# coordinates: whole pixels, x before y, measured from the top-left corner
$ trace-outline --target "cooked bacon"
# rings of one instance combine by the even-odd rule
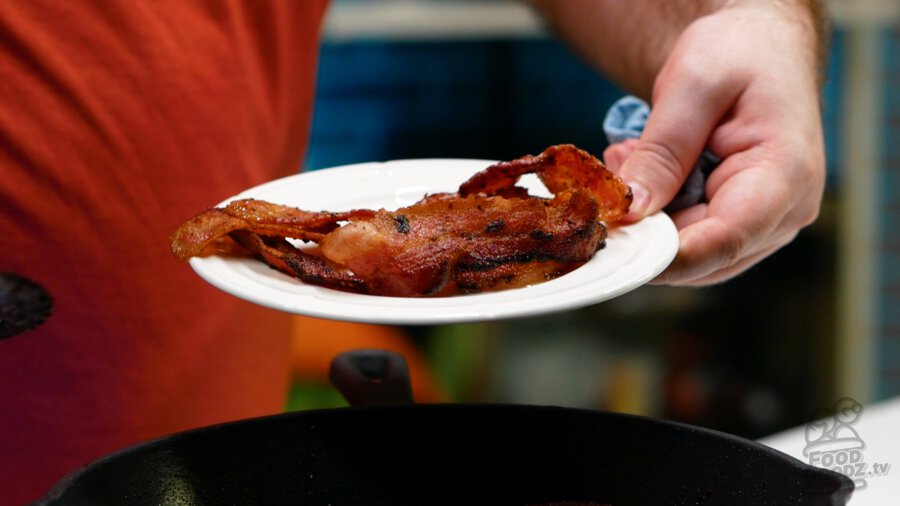
[[[231,237],[237,242],[269,266],[309,284],[322,285],[347,291],[362,293],[367,293],[368,289],[364,281],[345,270],[335,266],[326,260],[295,247],[288,241],[281,237],[270,237],[262,236],[243,230],[231,233]]]
[[[502,289],[540,282],[567,273],[590,259],[605,244],[606,228],[601,221],[612,222],[627,214],[632,199],[630,189],[589,154],[570,145],[553,146],[541,154],[495,164],[464,182],[458,192],[426,196],[416,204],[393,211],[356,210],[342,213],[312,212],[252,199],[234,201],[222,208],[212,208],[194,217],[176,231],[171,241],[174,254],[183,260],[204,254],[216,240],[227,235],[273,268],[311,284],[361,293],[404,297]],[[552,199],[534,197],[515,185],[523,174],[534,172],[554,195]],[[294,246],[287,238],[320,244],[317,255]]]
[[[523,266],[532,262],[554,261],[566,264],[586,262],[602,246],[606,229],[596,218],[598,211],[597,202],[584,190],[564,193],[552,200],[535,198],[517,199],[478,195],[463,197],[453,194],[431,196],[412,206],[392,212],[380,210],[372,219],[352,222],[327,235],[320,243],[323,256],[346,267],[365,280],[373,293],[401,296],[426,295],[437,293],[459,277],[464,282],[456,283],[467,290],[485,289],[517,275],[514,269],[496,270],[500,265]],[[556,268],[552,272],[569,270]]]
[[[307,241],[318,242],[328,233],[339,227],[338,222],[353,219],[361,219],[373,216],[375,211],[367,210],[357,210],[341,213],[304,211],[296,208],[254,199],[235,200],[222,208],[211,208],[197,215],[179,227],[171,237],[172,248],[174,255],[183,261],[195,256],[202,256],[207,248],[218,238],[239,230],[246,230],[262,235],[286,237]]]
[[[557,194],[572,188],[586,188],[600,203],[599,219],[608,222],[615,222],[627,215],[632,201],[631,189],[619,178],[607,169],[602,162],[585,151],[567,144],[552,146],[537,156],[527,155],[515,160],[497,163],[476,174],[460,186],[459,195],[464,196],[476,193],[494,194],[511,189],[523,174],[535,173],[550,192]]]

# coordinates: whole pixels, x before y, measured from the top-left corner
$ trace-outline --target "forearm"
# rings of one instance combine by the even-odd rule
[[[561,38],[593,65],[622,87],[646,99],[650,99],[655,78],[670,54],[680,34],[696,20],[727,8],[759,8],[774,9],[776,15],[795,25],[799,37],[796,41],[808,54],[812,72],[818,73],[820,79],[825,58],[827,37],[823,12],[818,0],[565,0],[529,0],[543,15]]]

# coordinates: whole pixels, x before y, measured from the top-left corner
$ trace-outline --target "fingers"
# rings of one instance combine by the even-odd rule
[[[734,176],[716,192],[709,204],[696,206],[676,214],[673,218],[680,231],[680,247],[678,257],[655,282],[677,285],[699,285],[722,281],[740,273],[786,244],[794,238],[809,213],[803,207],[804,197],[792,191],[788,179],[775,177],[772,167],[758,166],[745,169]],[[743,163],[739,156],[725,163]]]
[[[653,108],[641,137],[617,172],[632,188],[635,197],[630,218],[642,217],[656,212],[669,203],[676,194],[698,159],[713,131],[740,96],[742,88],[739,84],[729,85],[729,76],[711,75],[711,69],[704,67],[692,68],[694,59],[673,57],[657,78]]]
[[[824,160],[820,113],[815,89],[806,73],[794,71],[803,64],[790,49],[794,25],[786,24],[768,30],[781,19],[764,10],[726,9],[698,20],[683,31],[654,82],[652,111],[638,143],[612,146],[606,151],[610,167],[631,186],[635,198],[626,223],[662,210],[675,196],[704,149],[709,149],[724,160],[706,181],[707,202],[673,214],[680,238],[679,252],[673,264],[653,282],[677,285],[702,285],[720,282],[740,274],[788,243],[817,216],[824,184]],[[742,32],[734,26],[751,28]]]
[[[604,162],[608,169],[614,173],[618,173],[623,163],[633,151],[638,143],[638,139],[627,139],[623,142],[610,145],[603,153]]]
[[[715,171],[707,186],[710,202],[696,205],[671,215],[680,235],[679,253],[673,264],[653,283],[687,286],[697,286],[722,282],[741,273],[793,240],[801,228],[812,223],[818,214],[824,182],[822,171],[804,169],[805,165],[818,166],[817,148],[809,147],[794,154],[779,142],[763,142],[758,145],[731,155]],[[621,166],[636,150],[637,143],[623,143],[609,147],[606,152],[611,167]]]
[[[698,287],[721,283],[731,279],[745,272],[766,258],[775,253],[787,244],[792,241],[796,234],[796,232],[787,236],[783,239],[767,247],[760,251],[742,259],[737,263],[733,265],[694,279],[687,279],[679,278],[675,272],[668,271],[662,274],[651,282],[651,284],[668,284],[674,286],[691,286]]]

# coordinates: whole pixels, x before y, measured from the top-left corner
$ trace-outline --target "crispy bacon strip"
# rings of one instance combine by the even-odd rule
[[[392,296],[418,296],[508,288],[542,281],[564,274],[588,261],[605,244],[606,228],[602,221],[613,222],[627,214],[632,198],[630,189],[591,155],[569,144],[550,147],[543,153],[493,165],[463,183],[458,192],[427,196],[416,204],[394,211],[356,210],[342,213],[312,212],[252,199],[235,201],[222,208],[212,208],[184,223],[172,236],[173,253],[182,260],[207,253],[214,242],[227,235],[270,266],[307,283],[356,292]],[[516,186],[521,175],[534,172],[555,196],[551,199],[529,196],[524,188]],[[319,243],[321,257],[296,248],[287,238]]]
[[[338,222],[374,216],[374,210],[355,210],[341,213],[327,212],[310,212],[287,206],[254,199],[235,200],[222,208],[211,208],[192,218],[178,228],[171,237],[172,250],[176,257],[184,261],[195,256],[202,256],[207,252],[210,245],[219,238],[239,230],[245,230],[264,235],[286,237],[307,241],[318,242],[328,233],[338,228]]]
[[[368,292],[365,282],[349,273],[344,269],[337,268],[329,262],[322,258],[305,252],[295,247],[282,237],[264,237],[245,230],[238,230],[230,234],[233,239],[269,266],[309,284],[323,285],[348,291],[362,293]]]
[[[513,188],[522,175],[535,172],[550,192],[557,194],[572,188],[584,188],[591,192],[600,204],[599,219],[608,222],[615,222],[627,215],[633,198],[630,188],[610,171],[597,159],[585,151],[568,144],[552,146],[537,156],[527,155],[519,159],[497,163],[478,173],[460,186],[459,195],[464,196],[478,193],[495,194]]]
[[[355,221],[327,235],[320,244],[322,252],[329,259],[348,268],[367,282],[373,293],[401,296],[430,295],[445,289],[448,283],[462,281],[460,287],[470,290],[485,289],[517,276],[514,270],[496,270],[503,265],[524,265],[533,262],[554,261],[565,264],[586,262],[601,247],[605,238],[605,228],[596,218],[598,210],[596,200],[585,190],[565,192],[552,200],[535,198],[517,199],[479,195],[460,197],[454,194],[431,196],[416,204],[393,212],[379,211],[371,220]],[[555,267],[552,272],[568,270]]]

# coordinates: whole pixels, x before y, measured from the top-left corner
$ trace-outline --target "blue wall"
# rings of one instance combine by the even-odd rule
[[[601,127],[605,112],[622,92],[595,74],[555,41],[528,40],[439,43],[402,43],[392,42],[328,43],[323,46],[319,77],[319,89],[308,168],[321,168],[353,162],[418,157],[447,157],[504,159],[539,152],[552,143],[571,142],[600,155],[606,144]]]

